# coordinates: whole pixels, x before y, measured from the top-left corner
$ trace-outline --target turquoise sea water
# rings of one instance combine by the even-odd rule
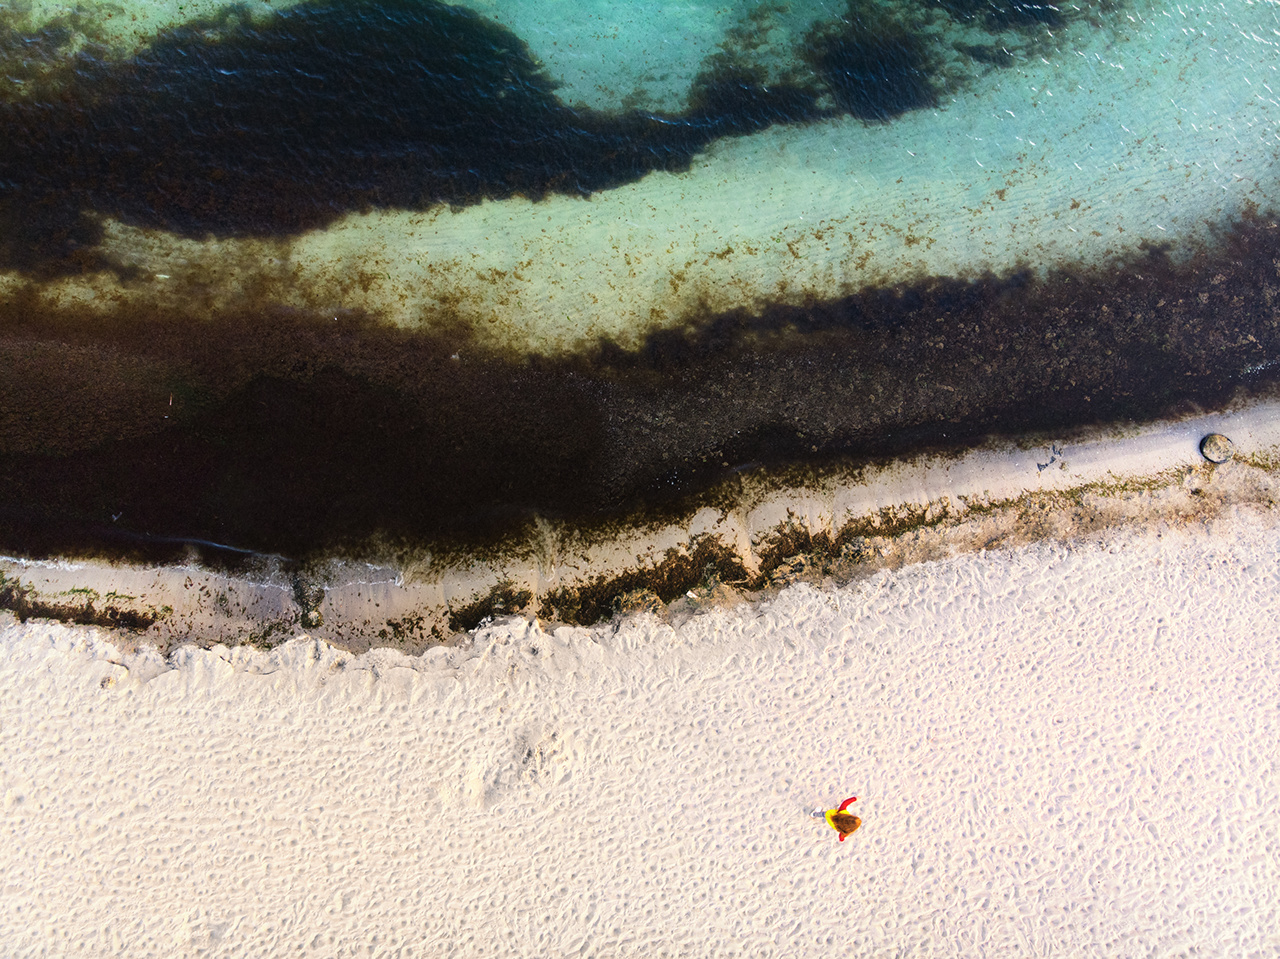
[[[168,555],[207,542],[287,555],[380,554],[444,540],[476,544],[546,516],[589,525],[674,509],[738,476],[972,442],[986,435],[1146,417],[1223,399],[1272,375],[1280,340],[1275,309],[1278,20],[1272,2],[1019,4],[1007,0],[807,3],[440,3],[433,0],[316,0],[295,4],[0,5],[0,539],[9,551]]]

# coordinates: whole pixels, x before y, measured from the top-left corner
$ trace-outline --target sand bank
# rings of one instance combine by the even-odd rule
[[[1163,524],[1069,547],[1048,543],[919,564],[836,589],[795,584],[764,604],[705,612],[675,626],[644,614],[610,627],[547,630],[518,618],[488,626],[464,645],[410,657],[387,649],[356,656],[304,637],[266,653],[241,647],[124,653],[97,629],[42,623],[0,626],[0,729],[4,896],[0,948],[6,955],[643,956],[1018,955],[1263,957],[1280,949],[1279,807],[1280,527],[1276,511],[1234,510],[1208,526]],[[810,812],[856,792],[864,827],[844,844]]]

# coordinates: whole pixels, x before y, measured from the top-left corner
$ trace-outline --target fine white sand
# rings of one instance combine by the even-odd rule
[[[1277,956],[1280,947],[1280,510],[1237,512],[1207,528],[1150,527],[1071,547],[1044,544],[885,571],[840,590],[793,586],[768,604],[707,612],[672,626],[647,617],[589,630],[500,622],[461,648],[438,648],[417,659],[382,649],[357,657],[305,638],[268,652],[221,648],[121,654],[100,631],[39,623],[0,625],[0,765],[3,819],[0,955],[605,956]],[[811,811],[856,793],[864,827],[844,844]]]

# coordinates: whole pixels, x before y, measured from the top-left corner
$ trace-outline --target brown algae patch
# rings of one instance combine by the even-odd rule
[[[696,590],[712,592],[720,585],[740,586],[753,582],[741,557],[728,547],[717,537],[701,536],[693,539],[686,550],[668,549],[660,562],[655,565],[627,570],[617,574],[596,576],[584,584],[557,588],[541,598],[538,607],[540,616],[555,621],[578,625],[587,625],[636,607],[656,608],[654,600],[659,604],[667,604]]]
[[[109,591],[104,597],[90,587],[75,587],[55,596],[39,595],[34,586],[0,572],[0,610],[10,611],[22,624],[31,619],[47,619],[82,625],[90,625],[139,633],[143,632],[174,612],[171,607],[154,607],[131,596]]]

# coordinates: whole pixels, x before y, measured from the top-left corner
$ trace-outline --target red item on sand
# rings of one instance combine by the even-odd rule
[[[855,795],[844,800],[837,809],[826,810],[825,818],[829,825],[839,833],[839,841],[842,842],[855,830],[861,825],[861,820],[853,816],[854,822],[853,828],[846,832],[840,828],[834,820],[835,816],[846,812],[848,806],[858,798]]]

